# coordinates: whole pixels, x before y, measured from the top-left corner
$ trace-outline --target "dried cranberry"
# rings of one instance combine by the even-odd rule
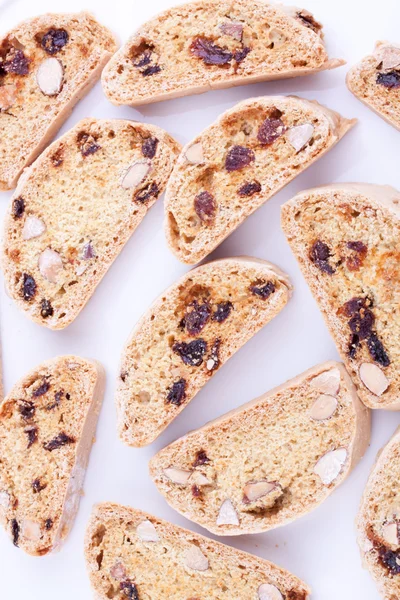
[[[54,29],[52,28],[42,37],[41,44],[42,47],[48,54],[53,55],[60,51],[69,41],[69,36],[67,31],[63,29]]]
[[[348,354],[350,358],[355,358],[360,342],[358,335],[353,335],[350,341],[348,349]]]
[[[97,139],[92,135],[82,131],[77,135],[77,140],[80,151],[83,157],[86,157],[93,154],[99,150],[101,146],[97,144]]]
[[[400,88],[400,71],[391,71],[387,73],[380,73],[377,75],[376,82],[381,85],[389,89]]]
[[[323,272],[329,274],[335,273],[335,269],[329,264],[329,258],[332,256],[328,245],[320,240],[317,240],[313,245],[310,252],[310,259],[315,265],[318,268]]]
[[[211,309],[208,303],[199,304],[195,301],[192,305],[192,310],[185,315],[184,320],[184,324],[189,335],[194,336],[198,335],[203,329],[209,320],[211,313]]]
[[[226,301],[218,304],[216,310],[213,314],[212,316],[212,320],[217,322],[220,323],[224,322],[229,316],[233,308],[233,304],[230,301]]]
[[[12,47],[9,51],[2,65],[2,69],[7,73],[13,73],[19,75],[27,75],[29,72],[29,67],[30,59],[27,58],[23,52],[23,51]]]
[[[177,406],[180,406],[184,400],[186,396],[186,391],[187,383],[185,379],[182,378],[172,384],[168,391],[167,400],[168,402]]]
[[[54,310],[49,300],[45,299],[42,299],[41,304],[41,313],[42,318],[47,318],[54,315]]]
[[[137,588],[135,584],[129,581],[125,581],[120,583],[120,589],[123,594],[128,598],[131,600],[139,600],[139,596]]]
[[[32,419],[35,413],[35,406],[33,402],[28,400],[20,400],[19,403],[18,410],[24,420],[28,420]]]
[[[257,138],[259,142],[263,145],[270,145],[280,137],[284,133],[286,128],[284,124],[280,118],[266,118],[262,123],[258,129]]]
[[[362,298],[364,297],[354,297],[348,301],[341,307],[340,311],[346,316],[351,317],[357,314],[359,314],[362,309],[371,308],[373,305],[373,301],[368,297]]]
[[[371,310],[367,308],[362,308],[359,313],[355,315],[349,320],[348,324],[353,334],[357,334],[360,340],[367,338],[371,333],[375,321],[375,317]]]
[[[29,301],[33,299],[36,293],[37,287],[36,283],[34,279],[31,275],[24,273],[23,276],[22,294],[23,298],[25,301]]]
[[[255,160],[255,156],[253,150],[242,146],[236,145],[231,148],[226,156],[225,165],[226,170],[229,172],[242,169],[248,165]]]
[[[322,25],[317,21],[314,19],[313,15],[309,14],[305,14],[300,11],[296,15],[298,19],[302,21],[302,22],[305,26],[310,28],[316,33],[317,33],[322,29]]]
[[[197,451],[195,459],[193,463],[193,467],[201,466],[210,462],[210,460],[207,455],[205,451],[201,449],[202,450]]]
[[[215,217],[217,207],[216,202],[213,195],[207,191],[203,191],[196,196],[194,200],[194,208],[197,215],[201,221],[206,222],[211,222]]]
[[[154,182],[150,182],[147,186],[140,190],[135,194],[134,200],[140,203],[144,203],[152,197],[157,198],[160,192],[158,185]]]
[[[70,444],[75,443],[74,439],[63,432],[59,434],[49,442],[43,444],[44,449],[50,452],[63,446],[66,445]]]
[[[32,396],[35,397],[39,397],[46,394],[50,388],[50,384],[47,380],[43,380],[43,381],[40,386],[33,391]]]
[[[196,485],[192,485],[191,490],[192,494],[194,498],[200,498],[202,495],[201,489]]]
[[[53,520],[49,518],[47,520],[46,518],[45,524],[45,528],[46,530],[50,530],[53,526]]]
[[[32,426],[25,429],[24,432],[27,436],[28,438],[28,442],[27,449],[28,449],[37,441],[38,437],[38,429],[36,426]]]
[[[143,77],[151,76],[161,71],[161,67],[158,65],[152,65],[141,71]]]
[[[179,355],[184,363],[191,366],[198,366],[202,364],[204,355],[207,350],[207,344],[202,338],[195,340],[188,343],[184,342],[176,342],[172,347],[173,352]]]
[[[151,62],[152,53],[153,53],[151,48],[150,47],[146,49],[139,55],[139,59],[137,62],[133,62],[133,65],[137,68],[141,68],[150,64]]]
[[[242,185],[239,189],[238,192],[239,196],[244,197],[249,197],[261,191],[262,187],[260,183],[256,181],[252,182],[247,182]]]
[[[34,493],[38,493],[47,487],[47,484],[41,482],[39,478],[36,478],[32,483],[33,494]]]
[[[64,393],[61,389],[60,391],[57,391],[54,396],[54,402],[53,402],[49,404],[45,407],[47,411],[53,410],[59,406],[61,402]]]
[[[12,519],[11,522],[11,530],[13,542],[14,546],[18,547],[19,545],[18,543],[20,531],[20,527],[16,519]]]
[[[155,154],[156,154],[157,148],[159,141],[157,138],[149,137],[143,141],[141,149],[143,156],[150,159],[154,158]]]
[[[392,574],[400,574],[400,551],[393,551],[383,546],[379,550],[379,556],[382,563],[388,570]]]
[[[213,43],[213,41],[204,37],[199,37],[194,39],[190,47],[191,53],[198,58],[200,58],[207,65],[215,65],[220,66],[228,64],[232,60],[233,56],[231,52],[225,48],[225,49]]]
[[[263,299],[264,300],[268,299],[271,294],[275,292],[275,284],[271,281],[266,282],[258,280],[254,284],[250,286],[251,293]]]
[[[361,267],[366,256],[368,250],[366,245],[360,241],[348,241],[346,247],[354,253],[346,258],[346,264],[348,269],[352,271],[357,271]]]
[[[388,355],[385,350],[384,346],[378,337],[376,333],[372,333],[368,339],[367,342],[368,349],[371,356],[374,360],[384,367],[389,366],[391,362]]]
[[[247,47],[244,47],[239,50],[237,50],[234,54],[234,58],[237,63],[241,63],[247,56],[251,51],[251,48]]]
[[[21,218],[24,213],[25,209],[25,203],[24,198],[20,197],[15,199],[14,200],[12,206],[12,212],[15,219],[17,219]]]

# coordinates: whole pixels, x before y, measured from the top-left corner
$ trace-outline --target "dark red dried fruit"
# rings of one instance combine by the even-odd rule
[[[351,317],[357,314],[359,314],[362,309],[371,308],[373,305],[373,301],[368,297],[354,297],[346,302],[338,311],[346,316]]]
[[[286,129],[283,121],[279,118],[266,118],[262,123],[258,129],[257,138],[259,142],[263,145],[270,145],[280,137],[284,133]]]
[[[348,349],[348,356],[351,358],[355,358],[357,352],[358,346],[359,348],[360,342],[359,338],[357,335],[353,335],[350,341]]]
[[[276,288],[274,283],[271,281],[266,282],[258,279],[255,283],[250,286],[251,293],[263,299],[264,300],[268,299],[271,294],[274,293]]]
[[[46,410],[53,410],[59,406],[61,402],[64,393],[61,389],[60,391],[57,391],[54,396],[54,402],[51,403],[46,406]]]
[[[233,308],[233,304],[229,301],[227,301],[218,304],[216,309],[212,316],[212,320],[217,322],[220,323],[224,322],[229,316]]]
[[[63,162],[63,148],[59,148],[56,152],[53,153],[51,157],[51,161],[53,166],[56,167],[60,166]]]
[[[197,336],[203,329],[209,320],[211,314],[211,310],[210,306],[207,302],[202,304],[198,304],[195,300],[192,305],[192,310],[185,315],[184,320],[184,324],[189,335],[192,336]]]
[[[20,527],[16,519],[12,519],[11,522],[11,530],[13,542],[14,546],[18,547],[19,545],[18,543],[20,531]]]
[[[54,524],[52,519],[48,518],[47,520],[46,518],[45,525],[45,529],[47,530],[51,530],[52,526],[53,528],[53,524]]]
[[[49,442],[43,444],[44,449],[51,452],[52,451],[66,445],[70,444],[75,443],[74,439],[63,432],[59,434]]]
[[[390,573],[394,575],[400,574],[400,550],[394,551],[389,549],[384,546],[379,548],[379,557],[381,562],[383,566],[387,568]]]
[[[144,203],[148,200],[153,197],[157,198],[160,192],[158,185],[154,182],[151,182],[145,187],[140,190],[135,194],[134,198],[135,202]]]
[[[34,493],[38,493],[47,487],[47,484],[46,483],[42,483],[39,478],[36,478],[32,483],[33,494]]]
[[[77,135],[77,140],[80,151],[83,157],[86,157],[93,154],[99,150],[101,146],[97,144],[97,138],[90,134],[82,131]]]
[[[22,294],[23,298],[25,301],[29,301],[33,299],[36,293],[37,287],[36,283],[34,279],[31,275],[24,273],[23,275]]]
[[[209,355],[207,358],[207,368],[208,372],[212,372],[217,369],[220,365],[219,352],[221,343],[221,339],[216,339],[213,344]]]
[[[207,65],[215,65],[220,66],[229,64],[233,57],[232,53],[230,51],[215,44],[210,39],[203,37],[199,37],[194,39],[190,47],[190,50],[193,55],[202,60]]]
[[[41,44],[42,47],[48,54],[53,55],[60,51],[69,41],[69,37],[68,32],[64,29],[56,29],[52,28],[42,37]]]
[[[193,467],[202,466],[200,465],[208,464],[210,461],[206,453],[203,449],[202,449],[198,451],[197,450],[195,459],[193,463]]]
[[[236,170],[240,170],[251,164],[255,159],[255,155],[252,149],[237,145],[231,148],[228,153],[226,157],[225,163],[225,167],[228,172],[231,172]]]
[[[317,33],[322,29],[322,25],[318,21],[317,22],[313,16],[313,15],[299,11],[296,15],[299,20],[301,20],[304,25],[310,28],[316,33]]]
[[[21,218],[24,213],[25,209],[25,203],[24,198],[20,197],[15,199],[14,200],[12,206],[12,212],[15,219],[17,219]]]
[[[244,47],[239,50],[236,51],[233,56],[235,60],[237,63],[241,63],[247,56],[251,51],[251,48],[249,47]]]
[[[47,380],[43,380],[43,381],[40,386],[33,391],[32,396],[33,397],[39,397],[46,394],[50,388],[50,384]]]
[[[24,420],[28,420],[32,419],[35,413],[35,406],[33,402],[28,400],[19,400],[18,410]]]
[[[217,207],[216,202],[213,195],[207,191],[203,191],[196,196],[194,200],[194,208],[196,213],[200,220],[204,222],[209,223],[215,218]]]
[[[310,251],[310,259],[315,265],[318,268],[323,272],[329,274],[335,273],[335,269],[329,264],[329,260],[332,255],[331,254],[329,246],[325,243],[318,239],[313,245]]]
[[[187,382],[182,378],[172,384],[168,391],[167,400],[168,402],[177,406],[180,406],[186,397],[186,392]]]
[[[377,362],[384,367],[389,366],[391,362],[387,353],[382,343],[378,337],[376,333],[372,333],[368,339],[367,344],[369,352],[373,360]]]
[[[37,441],[38,437],[38,429],[36,426],[32,426],[25,429],[24,432],[28,437],[28,442],[27,449],[28,449]]]
[[[151,76],[161,71],[161,67],[158,65],[152,65],[141,71],[143,77]]]
[[[133,64],[136,68],[141,69],[141,68],[150,64],[153,51],[150,47],[148,47],[139,55],[139,59],[137,62],[133,62]]]
[[[22,50],[17,49],[12,47],[7,54],[5,59],[1,65],[2,69],[7,73],[12,73],[25,76],[29,73],[29,64],[31,61],[25,55]]]
[[[262,187],[260,183],[256,181],[252,182],[247,182],[242,185],[239,189],[238,192],[239,196],[244,197],[250,197],[257,193],[261,192]]]
[[[159,141],[157,138],[149,137],[143,141],[141,149],[143,156],[150,159],[154,158],[155,154],[156,154],[157,148]]]
[[[139,596],[137,588],[135,584],[130,581],[125,581],[120,583],[120,589],[123,594],[128,598],[131,600],[139,600]]]
[[[196,485],[192,485],[191,490],[192,494],[194,498],[200,498],[202,495],[201,489]]]
[[[195,340],[188,343],[184,342],[176,342],[172,347],[173,352],[179,355],[184,363],[191,366],[198,366],[202,364],[204,355],[207,350],[207,344],[202,338]]]
[[[386,73],[378,73],[376,80],[377,84],[381,85],[389,89],[394,89],[400,87],[400,71],[391,71]]]
[[[363,242],[359,241],[349,241],[345,246],[354,253],[346,258],[346,264],[348,269],[352,271],[357,271],[361,267],[366,256],[368,251],[367,247]]]
[[[42,318],[47,318],[54,315],[54,310],[49,300],[45,299],[42,299],[41,304],[41,313]]]
[[[128,374],[127,372],[122,372],[120,375],[121,380],[124,382],[126,381]]]

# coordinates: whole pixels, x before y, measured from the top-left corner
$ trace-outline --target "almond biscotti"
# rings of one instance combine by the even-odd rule
[[[150,463],[150,473],[158,488],[172,507],[189,519],[218,535],[235,535],[261,532],[283,525],[300,517],[317,507],[340,485],[363,455],[369,443],[370,427],[369,412],[358,398],[354,386],[342,363],[328,362],[317,366],[255,400],[186,435],[159,452]]]
[[[15,546],[32,555],[41,556],[59,548],[72,526],[79,504],[85,474],[103,396],[104,382],[103,368],[99,363],[74,356],[62,356],[45,362],[28,373],[12,390],[0,407],[0,519]]]
[[[76,14],[47,14],[25,21],[7,33],[0,41],[0,189],[9,189],[14,187],[24,167],[31,163],[45,147],[69,115],[76,102],[87,93],[100,76],[102,69],[118,47],[110,31],[101,25],[87,12]]]
[[[400,275],[399,268],[400,244],[400,192],[388,186],[377,186],[365,184],[335,184],[300,193],[282,207],[282,226],[301,269],[318,303],[341,356],[355,383],[361,400],[369,407],[400,410],[399,348],[400,314],[398,295]]]
[[[252,213],[311,164],[334,146],[356,121],[343,118],[338,114],[316,103],[295,97],[274,96],[245,100],[226,112],[215,122],[183,149],[167,187],[165,206],[165,230],[169,246],[180,261],[191,264],[199,262],[213,250]]]
[[[61,329],[70,324],[82,309],[105,274],[149,209],[164,190],[180,147],[165,131],[158,127],[125,120],[84,119],[45,150],[37,160],[22,176],[9,208],[5,221],[2,261],[6,284],[10,295],[27,315],[36,322],[52,329]]]
[[[229,358],[257,332],[282,310],[291,296],[291,285],[286,275],[270,263],[252,258],[241,257],[219,260],[206,264],[188,272],[159,297],[136,325],[123,351],[116,401],[118,418],[118,431],[120,439],[130,446],[142,446],[152,442],[185,407],[196,394]]]
[[[304,75],[341,66],[345,61],[335,59],[329,60],[323,41],[322,27],[308,11],[257,0],[202,0],[169,9],[143,25],[114,56],[102,74],[103,90],[113,104],[139,105],[215,89],[256,82]]]
[[[292,574],[265,560],[214,541],[135,509],[115,504],[105,503],[94,507],[85,535],[85,553],[87,569],[95,595],[98,600],[107,600],[111,598],[139,600],[163,600],[167,599],[214,600],[239,598],[243,600],[308,600],[310,592],[308,586]]]
[[[366,57],[349,71],[346,81],[349,89],[355,96],[390,124],[400,130],[400,45],[381,41],[376,44],[373,54]]]

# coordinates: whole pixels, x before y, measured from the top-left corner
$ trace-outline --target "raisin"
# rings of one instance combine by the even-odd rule
[[[379,550],[379,556],[382,563],[388,570],[392,574],[400,574],[400,551],[393,551],[383,546]]]
[[[30,59],[27,58],[23,52],[23,51],[12,47],[7,54],[5,59],[2,64],[2,69],[7,73],[13,73],[19,75],[27,75],[29,72],[29,67]]]
[[[239,50],[236,51],[233,56],[235,60],[237,63],[241,63],[247,56],[250,52],[251,50],[252,49],[248,47],[244,47]]]
[[[143,77],[151,76],[161,71],[161,67],[158,65],[152,65],[141,71]]]
[[[384,367],[389,366],[391,362],[388,355],[385,350],[384,346],[378,337],[376,333],[372,333],[368,339],[367,342],[368,349],[371,356],[374,360]]]
[[[346,245],[347,248],[356,253],[346,258],[346,264],[348,269],[352,271],[357,271],[362,265],[368,251],[367,247],[363,242],[359,241],[349,241]]]
[[[207,365],[206,363],[207,369],[210,373],[211,372],[215,370],[219,367],[220,364],[219,353],[221,343],[221,339],[216,339],[213,344],[211,350],[210,354],[207,359]]]
[[[49,300],[45,299],[42,299],[41,304],[41,313],[42,318],[47,318],[54,315],[54,310]]]
[[[33,402],[28,400],[19,400],[20,403],[18,407],[19,412],[24,420],[28,420],[32,419],[35,413],[35,407]]]
[[[192,494],[194,498],[201,498],[202,494],[201,489],[196,485],[192,485],[191,490]]]
[[[400,71],[391,71],[387,73],[379,73],[376,79],[376,83],[385,87],[389,89],[398,88],[400,87]]]
[[[81,153],[83,157],[86,157],[93,154],[99,150],[101,146],[97,144],[97,138],[92,135],[82,131],[77,135],[77,142]]]
[[[229,316],[233,308],[233,304],[229,301],[228,301],[217,304],[218,305],[216,309],[212,316],[212,320],[217,322],[220,323],[224,322]]]
[[[23,298],[25,301],[29,301],[33,299],[36,293],[37,287],[36,283],[34,279],[31,275],[24,273],[23,275],[22,294]]]
[[[258,296],[264,300],[268,299],[271,294],[275,292],[275,284],[271,281],[265,282],[258,279],[255,283],[250,286],[250,290],[252,294]]]
[[[262,187],[260,183],[256,181],[252,182],[247,182],[242,185],[239,189],[238,192],[239,196],[244,197],[249,197],[261,191]]]
[[[123,594],[128,598],[131,600],[139,600],[139,596],[137,588],[135,584],[130,581],[125,581],[120,583],[120,589]]]
[[[329,274],[335,273],[335,269],[329,264],[329,258],[332,256],[328,245],[320,240],[317,240],[313,245],[310,252],[310,259],[315,265],[318,268],[323,272]]]
[[[12,206],[12,212],[15,219],[17,219],[21,218],[25,210],[25,203],[24,198],[21,197],[14,199]]]
[[[266,118],[262,123],[258,129],[257,138],[259,142],[263,145],[270,145],[280,137],[284,133],[286,129],[284,124],[280,118]]]
[[[343,313],[346,316],[351,317],[357,314],[359,314],[362,309],[369,308],[373,307],[373,301],[368,297],[363,298],[361,297],[354,297],[346,302],[341,308],[339,312]]]
[[[63,29],[54,29],[52,28],[42,37],[41,44],[42,47],[48,54],[53,55],[60,51],[69,41],[69,36],[67,31]]]
[[[54,396],[54,402],[51,403],[46,406],[46,410],[53,410],[59,406],[61,402],[62,397],[64,393],[62,390],[57,392],[56,392]]]
[[[184,316],[184,324],[189,335],[194,336],[198,335],[203,329],[209,320],[211,313],[211,309],[208,303],[198,304],[195,300],[192,305],[192,310]]]
[[[195,468],[195,467],[203,465],[209,463],[210,461],[206,453],[203,449],[202,449],[198,451],[197,450],[195,459],[193,463],[193,467]]]
[[[232,53],[230,51],[215,44],[210,39],[203,37],[199,37],[194,39],[190,47],[191,53],[198,58],[200,58],[207,65],[214,65],[221,66],[229,64],[233,57]]]
[[[11,529],[13,542],[14,546],[18,547],[19,546],[18,541],[19,540],[20,528],[19,524],[16,519],[12,519],[11,524]]]
[[[43,381],[40,386],[33,391],[32,396],[33,397],[39,397],[46,394],[50,388],[50,384],[48,381],[44,380]]]
[[[47,484],[41,482],[39,478],[36,478],[32,483],[33,494],[34,493],[38,493],[47,487]]]
[[[43,445],[44,449],[51,452],[52,451],[61,447],[68,444],[75,443],[74,439],[63,432],[59,434],[54,438],[50,441],[44,444]]]
[[[172,384],[168,391],[167,400],[168,402],[177,406],[180,406],[186,397],[186,391],[187,383],[185,379],[182,378]]]
[[[197,215],[202,222],[210,223],[215,217],[217,206],[214,197],[211,193],[207,191],[203,191],[196,196],[194,200],[194,208]]]
[[[159,141],[157,138],[149,137],[143,141],[141,149],[143,156],[150,159],[154,158],[155,154],[156,154],[157,148]]]
[[[139,56],[139,61],[135,63],[134,61],[133,64],[136,68],[141,68],[150,64],[151,62],[152,53],[152,49],[148,48]]]
[[[357,335],[360,340],[366,339],[372,332],[372,328],[375,321],[375,317],[371,310],[367,308],[362,308],[359,313],[355,315],[349,320],[348,324],[352,333]]]
[[[28,437],[28,442],[27,449],[28,449],[37,441],[38,437],[38,429],[35,425],[24,430],[24,433],[26,433]]]
[[[300,11],[296,13],[296,15],[298,19],[302,21],[302,22],[306,27],[310,28],[316,33],[317,33],[322,29],[322,25],[317,21],[314,19],[313,15],[309,14],[306,14]]]
[[[205,340],[201,339],[194,340],[188,343],[183,342],[179,342],[175,343],[172,347],[173,352],[179,355],[184,363],[191,366],[198,366],[202,364],[204,355],[207,350],[207,344]]]
[[[226,156],[225,165],[226,170],[229,172],[242,169],[248,165],[255,160],[255,156],[253,150],[242,146],[236,145],[231,148]]]
[[[45,522],[45,529],[47,530],[51,530],[54,524],[52,519],[51,518],[47,518]]]
[[[358,335],[354,334],[356,335],[353,335],[350,341],[348,349],[348,356],[351,358],[355,358],[360,342]]]
[[[140,203],[144,203],[148,200],[153,197],[157,198],[160,192],[158,185],[154,182],[151,182],[145,187],[141,190],[138,191],[135,195],[134,199],[135,201]]]

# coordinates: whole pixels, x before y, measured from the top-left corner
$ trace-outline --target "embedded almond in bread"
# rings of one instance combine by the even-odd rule
[[[85,554],[87,570],[95,596],[98,600],[107,600],[111,598],[139,600],[163,600],[167,599],[214,600],[239,598],[243,600],[308,600],[310,592],[308,586],[289,572],[265,560],[214,541],[135,509],[111,503],[104,503],[94,507],[86,532],[85,541]]]
[[[400,130],[400,45],[380,40],[376,45],[373,54],[364,58],[348,72],[346,80],[348,88],[356,97],[393,126]]]
[[[139,105],[215,89],[268,80],[300,76],[340,66],[345,62],[337,59],[329,59],[323,42],[322,27],[308,11],[274,4],[258,0],[208,0],[199,2],[193,2],[167,10],[143,25],[114,56],[102,74],[103,90],[113,104]]]
[[[23,169],[33,161],[46,146],[69,115],[77,101],[84,96],[100,77],[101,71],[117,48],[116,42],[111,32],[96,21],[90,13],[83,12],[75,14],[47,14],[24,21],[0,39],[0,129],[2,133],[0,140],[0,189],[14,188]]]
[[[258,331],[282,310],[291,296],[291,285],[286,275],[268,262],[248,257],[240,257],[215,261],[201,266],[188,272],[159,297],[136,325],[124,349],[116,398],[119,438],[128,445],[141,446],[151,443],[185,407],[196,394],[228,359]]]
[[[75,356],[62,356],[43,363],[31,371],[15,385],[0,407],[0,519],[15,546],[32,555],[41,556],[59,548],[72,526],[77,512],[82,491],[85,473],[95,432],[104,390],[104,374],[102,366],[98,363]]]
[[[220,116],[218,120],[204,131],[182,150],[167,187],[165,206],[165,230],[169,246],[180,261],[191,264],[199,262],[213,250],[253,212],[316,160],[335,145],[340,139],[355,123],[320,105],[300,98],[276,96],[257,98],[243,101]]]
[[[398,302],[400,242],[400,193],[392,187],[363,184],[334,184],[301,192],[282,207],[282,227],[307,282],[313,293],[340,354],[357,388],[359,397],[368,407],[400,410],[400,380],[399,376],[400,358],[399,336],[400,330],[400,311]]]
[[[179,145],[164,131],[158,127],[125,120],[101,120],[88,118],[81,121],[71,130],[52,144],[22,176],[9,208],[5,221],[2,260],[6,283],[10,295],[30,318],[40,324],[53,329],[62,329],[73,321],[89,299],[102,278],[134,231],[164,189],[179,150]]]
[[[295,520],[317,507],[340,485],[363,455],[369,442],[370,427],[369,412],[358,398],[350,377],[341,363],[329,362],[316,366],[272,391],[186,435],[159,452],[150,462],[150,474],[158,488],[172,507],[186,517],[218,535],[233,535],[263,532]]]

